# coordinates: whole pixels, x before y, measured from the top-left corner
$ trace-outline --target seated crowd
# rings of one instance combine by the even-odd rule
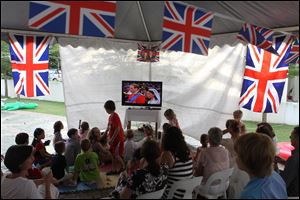
[[[169,194],[171,188],[176,182],[190,179],[194,177],[203,176],[202,180],[193,191],[193,198],[206,198],[201,189],[214,173],[232,168],[233,172],[229,179],[229,186],[227,190],[228,198],[246,198],[263,199],[267,198],[282,199],[292,196],[299,196],[299,126],[295,127],[290,136],[292,146],[296,149],[292,150],[292,156],[286,161],[284,170],[280,171],[277,164],[276,136],[271,125],[267,123],[259,123],[255,133],[247,133],[245,124],[241,120],[243,114],[240,110],[233,112],[233,119],[227,120],[224,131],[217,127],[210,128],[207,133],[201,134],[200,140],[201,146],[195,150],[188,146],[180,128],[179,123],[173,110],[168,109],[164,114],[168,122],[163,125],[163,131],[161,140],[155,139],[153,129],[150,124],[143,126],[144,138],[139,141],[134,141],[134,131],[129,129],[124,133],[119,117],[115,110],[115,105],[113,101],[107,101],[104,107],[109,116],[107,129],[103,134],[97,126],[90,129],[88,122],[82,122],[79,130],[74,128],[69,129],[67,133],[68,139],[62,137],[61,131],[64,127],[61,121],[54,122],[54,131],[53,146],[56,154],[51,154],[46,151],[45,132],[42,128],[36,128],[33,134],[34,138],[31,145],[29,145],[29,135],[23,132],[16,135],[15,139],[16,145],[12,145],[1,159],[10,172],[9,174],[1,174],[1,198],[23,198],[27,199],[40,198],[59,198],[58,186],[76,186],[80,181],[89,184],[97,184],[98,188],[104,187],[104,183],[101,179],[100,172],[102,166],[111,166],[111,170],[106,175],[118,174],[119,178],[114,190],[110,193],[110,198],[135,198],[143,194],[165,189],[161,198],[182,198],[185,190],[178,190],[173,194]],[[228,132],[231,138],[223,138]]]

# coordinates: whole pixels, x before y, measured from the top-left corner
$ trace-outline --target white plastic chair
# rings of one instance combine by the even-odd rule
[[[162,196],[167,186],[166,185],[163,189],[153,192],[143,194],[137,197],[137,199],[161,199]]]
[[[233,172],[233,168],[228,168],[230,169],[223,170],[215,173],[210,176],[205,184],[197,186],[195,189],[196,196],[199,194],[204,197],[208,199],[216,199],[219,197],[224,197],[225,199],[227,198],[226,193],[226,191],[229,185],[229,178],[232,174]],[[220,182],[218,184],[214,184],[218,181]]]
[[[234,168],[233,172],[230,178],[229,177],[229,182],[230,182],[229,186],[227,190],[227,197],[230,199],[239,199],[240,197],[240,195],[244,187],[246,186],[250,179],[248,174],[246,172],[241,170],[235,165]]]
[[[167,199],[173,199],[174,195],[176,192],[180,192],[180,193],[184,192],[184,197],[183,195],[182,199],[192,199],[192,192],[195,187],[200,184],[203,178],[202,176],[198,177],[193,177],[193,178],[180,181],[174,182],[174,183],[171,187],[169,191]]]

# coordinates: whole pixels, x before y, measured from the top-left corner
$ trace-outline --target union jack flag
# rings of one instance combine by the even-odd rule
[[[286,60],[286,63],[289,64],[299,64],[299,38],[297,38],[299,37],[295,38],[293,43],[291,49],[289,56]]]
[[[162,45],[162,49],[173,50],[178,51],[189,52],[204,55],[208,55],[208,50],[212,28],[213,15],[212,12],[204,12],[192,6],[186,5],[176,2],[169,1],[165,1],[164,8],[163,28]]]
[[[94,36],[101,37],[113,37],[114,35],[115,16],[116,6],[116,2],[114,1],[109,2],[101,1],[30,1],[29,26],[32,28],[44,30],[49,32],[64,33],[74,35]]]
[[[141,44],[138,44],[138,50],[137,61],[146,62],[158,62],[159,60],[159,48],[158,46],[150,47],[145,46]]]
[[[12,69],[13,76],[15,89],[16,94],[20,94],[24,96],[29,97],[42,96],[49,95],[48,76],[48,61],[49,45],[51,38],[48,36],[44,37],[36,36],[24,36],[9,34],[10,49]]]
[[[237,36],[237,38],[247,43],[249,43],[258,47],[265,50],[269,51],[269,52],[277,54],[277,51],[272,47],[273,37],[274,31],[273,31],[269,29],[256,26],[251,24],[245,23]]]
[[[248,43],[247,51],[246,64],[242,89],[241,92],[239,105],[242,107],[255,112],[273,113],[277,113],[278,109],[281,99],[288,70],[288,65],[284,62],[289,54],[291,46],[292,38],[291,36],[282,36],[274,38],[275,41],[273,46],[277,51],[280,55],[276,55]]]

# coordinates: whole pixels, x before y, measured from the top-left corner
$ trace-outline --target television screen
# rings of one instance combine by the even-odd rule
[[[124,106],[128,105],[129,106],[138,106],[157,107],[161,107],[162,103],[162,82],[148,81],[122,81],[122,105]]]

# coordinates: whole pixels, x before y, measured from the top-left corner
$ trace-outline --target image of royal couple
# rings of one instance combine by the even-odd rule
[[[127,95],[127,103],[138,104],[160,104],[160,95],[157,89],[145,86],[146,85],[142,85],[141,88],[138,84],[134,83],[129,86],[129,91],[124,95]]]

